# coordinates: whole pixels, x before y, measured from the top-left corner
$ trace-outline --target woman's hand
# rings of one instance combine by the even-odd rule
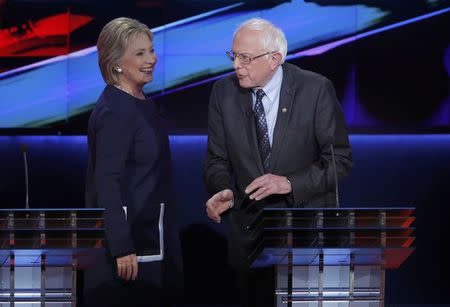
[[[123,279],[127,281],[134,280],[136,279],[138,271],[138,267],[136,254],[131,254],[129,255],[117,258],[117,268],[118,276]]]

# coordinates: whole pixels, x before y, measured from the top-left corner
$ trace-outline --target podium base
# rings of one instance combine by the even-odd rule
[[[310,307],[384,307],[384,301],[385,269],[382,264],[366,265],[357,265],[352,261],[341,265],[337,264],[328,265],[323,262],[323,254],[319,254],[318,264],[304,265],[280,264],[276,266],[276,307],[292,307],[290,306]]]

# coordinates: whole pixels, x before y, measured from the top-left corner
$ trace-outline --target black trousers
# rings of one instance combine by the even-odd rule
[[[236,271],[237,279],[237,286],[239,287],[240,295],[240,303],[242,307],[275,307],[275,270],[272,266],[268,268],[243,269]]]
[[[84,298],[84,307],[113,307],[117,306],[144,307],[165,307],[166,300],[164,300],[161,289],[153,285],[141,281],[137,281],[125,283],[120,281],[115,280],[103,284],[86,292]]]

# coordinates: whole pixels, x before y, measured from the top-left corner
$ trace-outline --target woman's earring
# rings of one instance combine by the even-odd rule
[[[122,72],[122,69],[119,67],[117,67],[116,70],[119,74],[120,73]]]

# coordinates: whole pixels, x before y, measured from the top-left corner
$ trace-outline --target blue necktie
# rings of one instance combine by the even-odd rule
[[[256,101],[254,109],[256,121],[257,135],[260,155],[263,163],[264,168],[264,172],[267,173],[269,169],[270,165],[271,147],[269,139],[268,129],[262,100],[265,94],[261,88],[256,91]]]

